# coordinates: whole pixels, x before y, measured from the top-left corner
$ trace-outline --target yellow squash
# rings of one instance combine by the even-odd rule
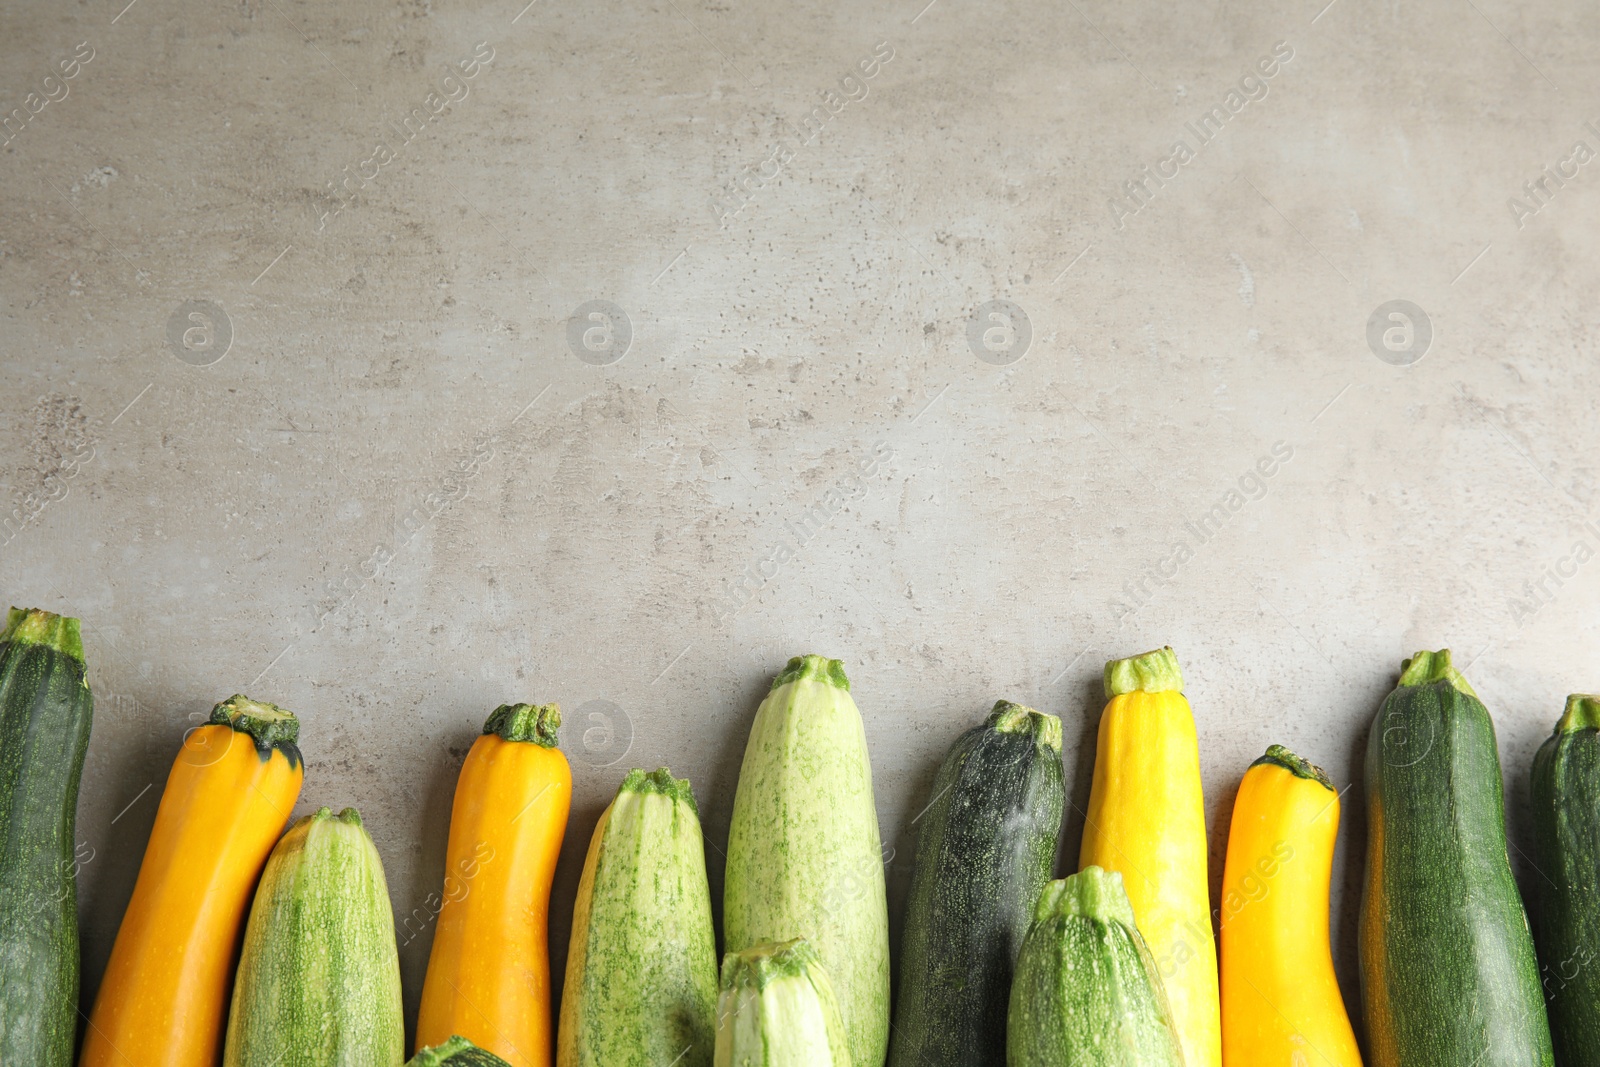
[[[1362,1062],[1333,968],[1329,937],[1330,880],[1339,820],[1339,797],[1325,774],[1318,768],[1276,744],[1247,770],[1241,782],[1233,812],[1224,874],[1221,909],[1223,1062],[1228,1067],[1360,1067]]]
[[[259,876],[297,800],[303,777],[296,718],[285,710],[236,695],[214,708],[209,723],[186,735],[166,783],[139,873],[88,1021],[79,1065],[86,1067],[212,1067],[219,1058],[240,939]]]
[[[1080,868],[1095,866],[1121,873],[1139,930],[1148,945],[1164,984],[1187,1067],[1220,1067],[1221,1047],[1217,960],[1209,905],[1206,827],[1196,730],[1175,655],[1168,647],[1105,665],[1105,689],[1108,700],[1099,726],[1096,762],[1080,857]]]
[[[568,817],[572,790],[571,769],[556,742],[561,713],[556,705],[515,704],[498,707],[469,752],[458,777],[449,832],[442,903],[423,987],[416,1031],[417,1048],[437,1045],[458,1034],[516,1067],[549,1067],[552,1061],[552,1017],[548,944],[548,910],[553,877]]]

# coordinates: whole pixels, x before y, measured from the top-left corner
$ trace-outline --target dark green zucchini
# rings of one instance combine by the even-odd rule
[[[73,1063],[79,988],[79,944],[74,831],[78,791],[92,720],[92,698],[87,680],[78,620],[42,611],[12,608],[0,639],[0,1065],[7,1067],[69,1067]]]
[[[1366,757],[1368,848],[1360,927],[1360,974],[1371,1067],[1550,1067],[1554,1060],[1529,926],[1507,856],[1501,774],[1493,722],[1465,679],[1450,664],[1449,651],[1421,652],[1404,663],[1398,687],[1387,697],[1371,728]]]
[[[1537,882],[1539,907],[1535,913],[1535,938],[1542,965],[1553,1045],[1562,1067],[1600,1067],[1600,696],[1571,695],[1553,735],[1545,741],[1534,758],[1531,779],[1535,863],[1542,876]]]
[[[419,1050],[413,1058],[407,1062],[406,1067],[511,1067],[503,1059],[474,1045],[466,1039],[459,1036],[452,1036],[444,1042],[431,1048]]]
[[[1036,902],[1052,874],[1064,803],[1060,721],[1055,717],[1000,700],[983,723],[955,740],[933,782],[932,800],[922,815],[902,946],[899,993],[889,1060],[890,1067],[1004,1067],[1008,1005],[1013,969]]]

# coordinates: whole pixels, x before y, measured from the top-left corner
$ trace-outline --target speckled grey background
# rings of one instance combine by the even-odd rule
[[[320,5],[298,0],[29,0],[0,8],[1,472],[11,511],[0,560],[6,598],[82,616],[98,710],[80,810],[87,1002],[98,982],[178,738],[217,700],[240,689],[297,711],[310,769],[301,807],[359,805],[383,855],[397,912],[414,912],[438,889],[454,773],[488,710],[506,699],[562,702],[577,791],[552,916],[558,974],[584,844],[626,768],[670,764],[701,796],[714,892],[744,732],[770,676],[797,651],[843,657],[867,722],[897,923],[926,784],[948,742],[1002,695],[1063,717],[1074,802],[1085,803],[1102,660],[1170,642],[1185,666],[1212,807],[1214,883],[1237,777],[1270,741],[1288,744],[1352,782],[1370,719],[1407,653],[1449,645],[1497,717],[1514,836],[1525,841],[1526,766],[1569,691],[1597,687],[1596,367],[1600,8],[1580,2],[969,3],[434,2]],[[1353,1008],[1354,903],[1364,819],[1358,789],[1348,793],[1335,937]],[[413,1014],[432,929],[401,950]]]

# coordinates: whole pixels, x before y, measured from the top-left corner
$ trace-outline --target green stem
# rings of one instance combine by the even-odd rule
[[[1447,648],[1435,652],[1419,651],[1412,657],[1403,661],[1401,675],[1398,683],[1399,687],[1421,686],[1446,681],[1459,691],[1477,698],[1476,693],[1466,679],[1451,663],[1451,653]]]
[[[1182,690],[1183,681],[1175,654],[1169,645],[1131,657],[1107,662],[1104,671],[1104,687],[1107,700],[1136,691],[1155,693]]]
[[[292,713],[273,704],[253,700],[241,694],[237,694],[215,705],[208,723],[229,726],[237,732],[249,734],[260,750],[282,743],[293,744],[297,742],[300,724]]]
[[[1332,781],[1322,769],[1282,746],[1274,744],[1269,747],[1264,755],[1253,762],[1250,766],[1267,765],[1274,765],[1289,771],[1299,777],[1316,781],[1330,790],[1335,790]]]
[[[24,609],[12,607],[8,613],[4,631],[0,633],[0,643],[32,644],[50,648],[82,663],[84,659],[79,620],[38,609]]]
[[[506,741],[535,743],[547,748],[557,748],[561,713],[558,705],[554,703],[542,705],[519,703],[502,705],[491,713],[483,728],[483,734],[496,734]]]
[[[784,668],[774,679],[770,689],[775,690],[786,684],[808,678],[848,691],[851,687],[841,661],[814,654],[792,657]]]
[[[800,976],[811,968],[820,966],[820,960],[813,946],[805,938],[795,938],[787,941],[759,944],[738,952],[729,952],[725,957],[721,969],[720,982],[722,989],[747,988],[765,989],[771,982],[784,978]]]
[[[1573,733],[1585,729],[1600,729],[1600,696],[1585,694],[1570,694],[1567,699],[1564,712],[1556,727],[1556,734]]]
[[[988,717],[987,725],[998,732],[1019,734],[1030,733],[1034,735],[1037,745],[1060,754],[1062,742],[1061,724],[1058,718],[1006,700],[996,702]]]
[[[662,767],[649,773],[636,768],[630,771],[619,787],[618,792],[653,793],[687,805],[698,817],[697,803],[689,780],[674,778],[668,768]]]
[[[1055,916],[1081,916],[1107,923],[1114,921],[1131,929],[1136,928],[1132,907],[1125,890],[1121,874],[1092,865],[1064,879],[1048,883],[1035,904],[1034,917],[1035,922]]]

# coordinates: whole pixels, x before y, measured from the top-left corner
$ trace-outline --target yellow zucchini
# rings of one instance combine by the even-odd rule
[[[1099,726],[1096,762],[1080,857],[1080,868],[1095,866],[1121,873],[1139,930],[1153,955],[1166,991],[1187,1067],[1221,1067],[1221,1043],[1217,957],[1209,904],[1207,839],[1196,730],[1175,655],[1168,647],[1105,665],[1105,690],[1108,701]]]

